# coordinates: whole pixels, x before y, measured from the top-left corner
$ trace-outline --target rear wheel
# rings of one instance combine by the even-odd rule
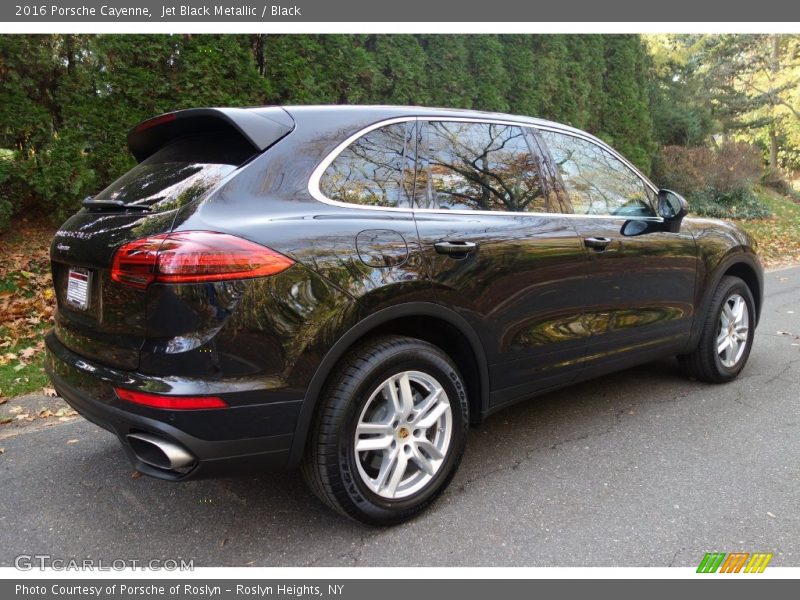
[[[698,346],[693,353],[677,357],[681,365],[688,374],[704,381],[713,382],[725,382],[734,379],[744,367],[750,354],[755,327],[755,313],[753,297],[745,282],[736,277],[726,276],[721,281],[712,298],[708,312],[705,318]]]
[[[332,508],[356,520],[370,524],[392,524],[408,519],[423,509],[443,491],[455,472],[464,449],[468,424],[468,403],[463,381],[455,366],[441,350],[426,342],[411,338],[392,336],[377,338],[357,349],[344,359],[322,402],[318,418],[313,428],[302,466],[304,476],[311,489]]]

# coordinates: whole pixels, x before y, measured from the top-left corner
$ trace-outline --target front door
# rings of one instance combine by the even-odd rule
[[[512,123],[438,120],[420,121],[415,215],[420,241],[431,272],[436,301],[460,313],[472,326],[482,340],[490,367],[492,402],[495,406],[571,379],[584,354],[586,337],[581,327],[586,256],[570,218],[561,214],[564,209],[543,173],[537,145],[526,129]]]
[[[581,293],[587,300],[584,321],[588,335],[586,362],[588,369],[607,370],[612,363],[615,368],[638,362],[647,357],[683,349],[688,339],[692,322],[696,264],[695,241],[689,231],[673,233],[666,231],[654,210],[655,194],[653,187],[613,152],[590,139],[565,131],[540,129],[539,133],[576,215],[572,218],[588,259],[586,276]]]

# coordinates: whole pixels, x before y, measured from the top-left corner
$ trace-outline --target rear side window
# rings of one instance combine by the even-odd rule
[[[548,199],[544,192],[540,172],[540,161],[532,152],[522,127],[502,124],[440,121],[429,121],[427,125],[424,160],[428,163],[420,176],[423,180],[417,185],[427,185],[432,206],[439,209],[526,212],[560,212],[560,207],[552,205],[554,198]]]
[[[541,130],[540,135],[547,145],[571,202],[575,214],[634,216],[653,216],[652,199],[652,191],[634,171],[608,151],[597,144],[572,135],[545,130]]]
[[[239,135],[225,136],[194,136],[182,138],[165,146],[140,163],[95,196],[96,200],[118,200],[126,204],[148,206],[152,212],[161,212],[182,206],[202,196],[212,188],[223,178],[249,159],[255,152],[251,145]]]
[[[352,204],[387,207],[409,207],[414,175],[413,170],[413,141],[411,137],[414,122],[402,122],[381,127],[365,134],[352,143],[336,157],[323,174],[319,182],[320,191],[329,199]]]

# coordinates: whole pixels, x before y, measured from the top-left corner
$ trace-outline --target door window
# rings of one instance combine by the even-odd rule
[[[541,129],[540,134],[547,146],[568,194],[575,214],[632,216],[654,216],[652,191],[632,169],[601,146],[577,136]]]
[[[447,121],[429,121],[427,125],[427,135],[422,137],[426,152],[420,152],[426,167],[418,174],[417,189],[426,188],[431,207],[443,209],[521,212],[560,212],[556,197],[547,197],[542,183],[540,161],[531,151],[525,132],[521,127],[503,124]]]

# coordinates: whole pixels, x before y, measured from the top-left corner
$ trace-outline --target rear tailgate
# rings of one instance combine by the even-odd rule
[[[51,247],[51,263],[58,307],[55,320],[55,332],[58,339],[67,347],[77,353],[107,365],[127,369],[134,369],[138,366],[139,350],[145,338],[145,291],[115,282],[110,278],[110,268],[115,250],[123,244],[148,234],[169,231],[174,217],[174,212],[158,215],[148,215],[124,213],[104,214],[82,211],[68,220],[56,234]]]
[[[131,151],[140,163],[93,198],[85,200],[85,208],[65,222],[56,234],[51,247],[51,262],[57,302],[55,333],[60,342],[75,353],[109,366],[133,370],[139,366],[140,350],[146,339],[146,290],[115,281],[111,278],[113,258],[117,250],[126,243],[146,237],[170,232],[178,209],[206,196],[254,156],[279,140],[292,130],[292,120],[281,108],[254,109],[194,109],[172,113],[143,122],[130,132],[128,141]]]

